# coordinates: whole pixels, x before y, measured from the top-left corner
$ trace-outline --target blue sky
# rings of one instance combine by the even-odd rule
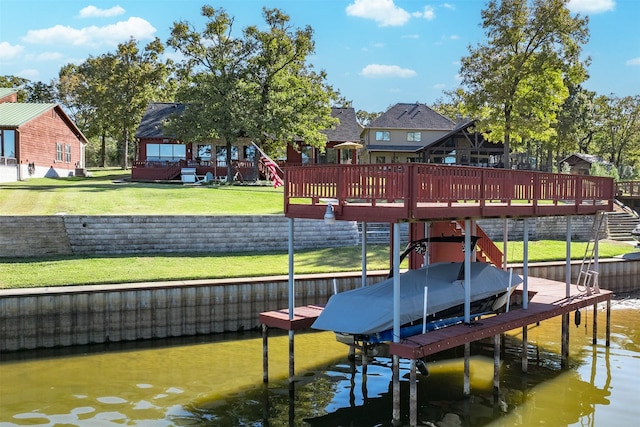
[[[468,54],[468,47],[485,42],[480,13],[487,3],[482,0],[447,0],[443,1],[401,0],[110,0],[0,0],[0,75],[15,75],[35,81],[47,82],[56,77],[61,66],[70,62],[80,63],[89,56],[114,51],[118,43],[128,40],[131,36],[144,43],[157,36],[165,43],[174,21],[185,20],[202,29],[200,9],[204,3],[223,8],[235,18],[234,31],[237,35],[247,25],[263,25],[262,7],[277,7],[289,15],[295,27],[312,26],[317,51],[309,60],[315,69],[327,71],[328,82],[359,110],[379,112],[398,102],[421,102],[430,104],[458,85],[459,59]],[[640,0],[571,0],[569,7],[572,12],[589,16],[590,40],[582,52],[591,57],[590,76],[584,87],[602,95],[640,95],[640,33],[637,22],[640,17]]]

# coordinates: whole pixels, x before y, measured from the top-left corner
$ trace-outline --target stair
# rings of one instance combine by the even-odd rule
[[[640,219],[628,212],[623,210],[615,210],[617,211],[607,213],[607,238],[611,240],[622,241],[631,241],[633,238],[630,233],[640,222]]]

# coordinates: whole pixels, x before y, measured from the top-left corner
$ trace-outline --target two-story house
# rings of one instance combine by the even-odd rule
[[[360,158],[360,163],[384,163],[419,162],[423,161],[417,151],[446,135],[456,127],[455,122],[433,110],[424,104],[416,103],[398,103],[370,123],[362,132],[362,139],[365,149]]]

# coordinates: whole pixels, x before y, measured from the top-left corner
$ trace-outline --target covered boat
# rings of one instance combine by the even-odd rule
[[[400,277],[400,323],[402,327],[402,335],[408,336],[420,333],[423,326],[428,324],[427,330],[462,322],[464,319],[465,283],[463,274],[464,262],[441,262],[405,272]],[[311,327],[315,329],[336,332],[339,340],[348,343],[352,341],[380,342],[392,340],[393,316],[393,278],[389,278],[373,285],[336,294],[331,297],[321,314]],[[473,317],[495,312],[504,307],[510,294],[522,281],[521,277],[482,262],[472,262],[470,270],[471,296],[471,313]],[[425,287],[427,287],[426,321],[423,321]]]

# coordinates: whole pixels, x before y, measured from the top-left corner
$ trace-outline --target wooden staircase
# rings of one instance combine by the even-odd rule
[[[479,238],[476,247],[476,259],[485,262],[494,264],[497,268],[502,268],[503,264],[503,253],[482,229],[477,223],[475,233]],[[460,236],[464,235],[464,221],[450,221],[451,228],[455,235]]]

